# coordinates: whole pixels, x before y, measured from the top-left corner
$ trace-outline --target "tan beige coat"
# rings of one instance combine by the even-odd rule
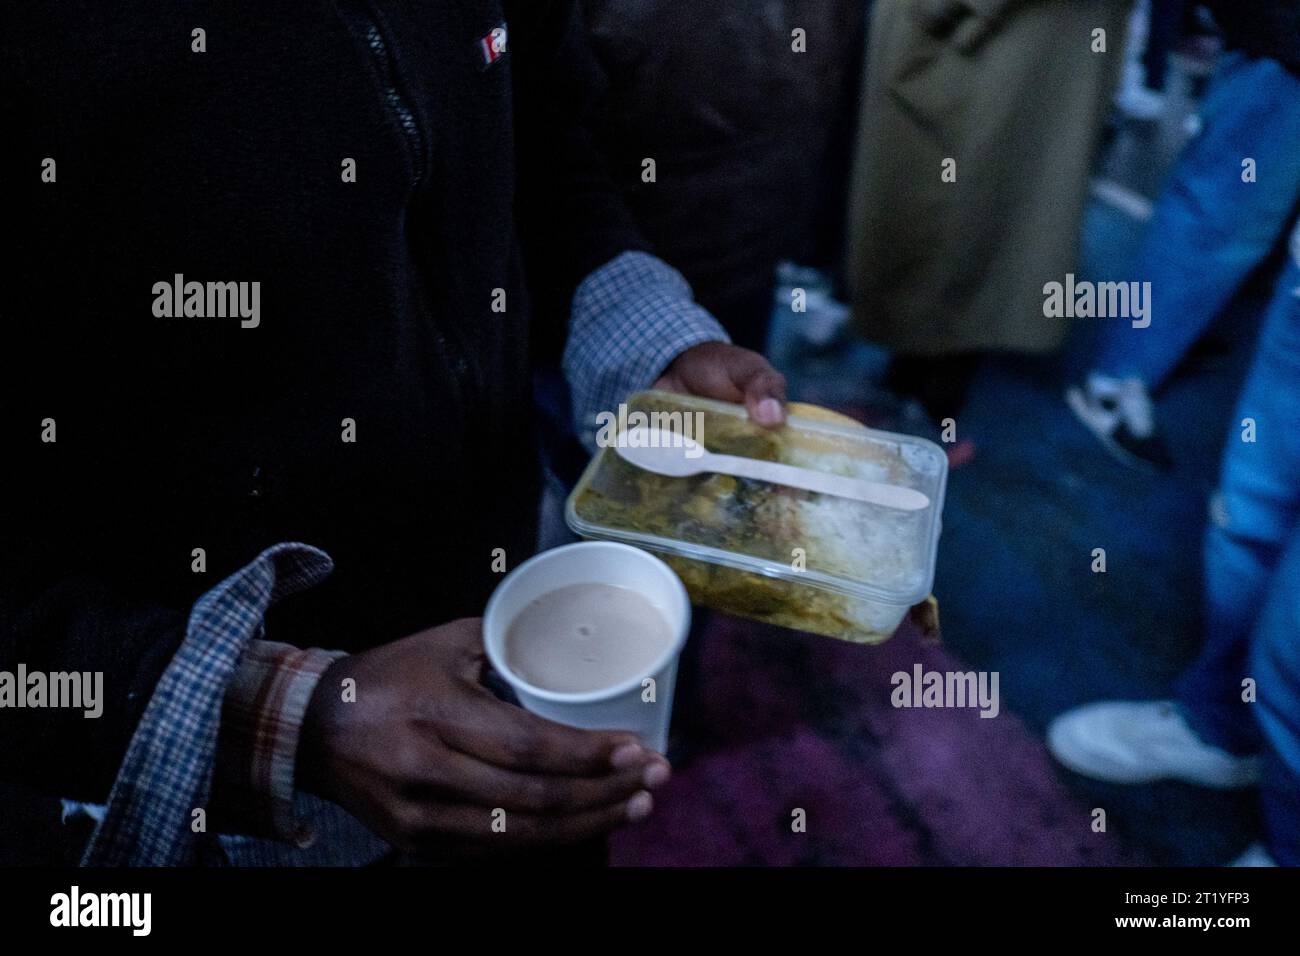
[[[857,326],[867,337],[904,354],[937,355],[973,350],[1048,351],[1062,343],[1067,320],[1043,316],[1043,285],[1075,270],[1088,178],[1123,60],[1124,32],[1131,0],[965,0],[987,15],[974,23],[990,30],[970,54],[960,49],[964,36],[936,40],[920,24],[927,12],[954,5],[944,0],[877,0],[872,15],[858,146],[849,210],[848,271]],[[955,183],[941,179],[946,159],[955,160]],[[1093,52],[1097,29],[1105,30],[1106,53]]]

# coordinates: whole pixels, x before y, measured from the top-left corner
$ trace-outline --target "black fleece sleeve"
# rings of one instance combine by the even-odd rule
[[[100,464],[88,463],[78,451],[78,432],[61,409],[95,401],[93,395],[66,395],[61,404],[39,388],[48,368],[40,358],[61,355],[40,332],[49,315],[4,313],[3,324],[14,331],[0,360],[0,446],[6,450],[0,516],[0,681],[8,680],[9,694],[0,693],[0,777],[53,796],[99,801],[105,798],[155,684],[183,638],[189,609],[150,600],[148,593],[125,595],[119,585],[130,569],[111,567],[111,551],[92,545],[96,518],[80,506],[94,484],[104,480]],[[85,716],[89,707],[19,707],[17,697],[27,698],[27,687],[16,685],[20,666],[30,674],[81,673],[83,691],[99,687],[98,716]],[[56,441],[50,442],[42,421],[52,418]],[[9,297],[10,306],[28,296]]]
[[[2,227],[7,243],[0,297],[0,446],[4,459],[0,471],[0,777],[51,796],[104,800],[157,680],[183,639],[188,610],[123,595],[107,583],[109,572],[83,544],[94,529],[81,522],[76,505],[103,475],[84,467],[63,411],[95,404],[97,396],[49,386],[71,355],[54,333],[69,321],[60,296],[86,282],[86,252],[73,233],[65,235],[49,212],[54,186],[41,181],[42,156],[77,156],[76,145],[53,141],[42,121],[41,68],[24,50],[18,25],[35,30],[39,17],[10,22],[13,10],[0,17],[0,125],[6,144],[0,151],[0,205],[7,213]],[[16,685],[20,664],[28,672],[102,674],[102,714],[91,719],[82,709],[14,706],[28,688]],[[66,428],[53,443],[42,439],[47,416]],[[79,345],[96,363],[113,361],[86,343]]]
[[[93,801],[104,801],[156,682],[184,636],[185,614],[169,609],[126,602],[91,577],[51,574],[39,583],[19,584],[6,566],[6,579],[0,590],[0,668],[16,681],[20,664],[28,674],[81,673],[83,687],[99,686],[98,716],[87,716],[88,700],[82,708],[7,706],[0,710],[0,777],[50,795]],[[15,692],[23,695],[26,689],[17,685]]]
[[[513,85],[516,156],[518,179],[516,219],[536,314],[536,338],[543,358],[557,357],[565,337],[573,292],[586,275],[625,251],[650,249],[611,177],[597,142],[606,78],[587,41],[585,25],[574,0],[527,0],[506,4]]]

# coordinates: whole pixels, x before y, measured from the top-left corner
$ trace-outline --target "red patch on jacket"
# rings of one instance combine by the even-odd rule
[[[507,42],[508,38],[507,25],[503,22],[478,41],[479,50],[483,60],[483,66],[486,68],[499,59],[507,52]]]

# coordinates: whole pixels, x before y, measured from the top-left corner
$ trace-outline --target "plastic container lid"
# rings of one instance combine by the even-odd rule
[[[841,417],[810,408],[817,418],[799,414],[797,405],[783,428],[768,430],[749,422],[745,407],[665,392],[645,392],[632,396],[618,414],[598,423],[598,451],[567,501],[566,518],[572,530],[585,537],[621,541],[658,551],[887,604],[909,606],[925,599],[932,588],[948,465],[945,453],[934,442],[911,436],[868,429]],[[623,459],[613,447],[619,433],[640,424],[663,428],[691,437],[713,452],[781,462],[815,470],[917,489],[931,499],[928,508],[905,511],[749,479],[712,474],[670,478],[638,468]]]

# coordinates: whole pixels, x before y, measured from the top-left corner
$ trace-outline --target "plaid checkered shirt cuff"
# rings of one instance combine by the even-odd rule
[[[563,370],[571,388],[572,408],[578,435],[591,446],[597,413],[615,410],[633,392],[649,387],[682,351],[707,341],[731,341],[720,323],[706,310],[694,302],[688,281],[675,269],[647,252],[626,252],[592,272],[580,284],[573,298],[569,337],[563,359]]]
[[[224,813],[223,820],[245,832],[268,833],[304,848],[313,842],[316,834],[294,814],[294,768],[299,735],[309,701],[322,674],[343,652],[299,648],[271,641],[251,640],[224,695],[215,786]]]
[[[212,841],[193,829],[195,809],[213,805],[210,801],[224,695],[250,642],[261,634],[264,615],[279,600],[314,586],[329,574],[334,564],[326,553],[299,541],[276,544],[201,596],[191,610],[185,639],[159,680],[129,744],[99,824],[82,857],[83,865],[100,867],[140,865],[161,866],[195,865],[211,850]]]

